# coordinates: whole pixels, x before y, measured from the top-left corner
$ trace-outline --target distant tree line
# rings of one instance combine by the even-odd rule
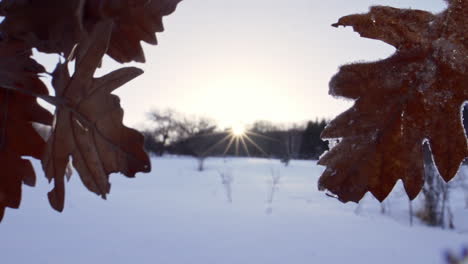
[[[246,136],[236,138],[229,129],[220,130],[214,120],[208,118],[188,116],[167,108],[167,110],[153,110],[148,113],[148,119],[152,125],[142,131],[145,136],[145,147],[147,151],[155,155],[171,154],[180,155],[187,155],[201,158],[211,156],[243,156],[277,158],[285,160],[294,159],[318,159],[328,148],[328,143],[320,139],[320,135],[327,123],[325,119],[309,121],[304,125],[294,125],[288,126],[275,124],[268,121],[257,121],[247,127]],[[466,130],[468,127],[468,104],[463,111],[463,123]]]
[[[248,126],[244,136],[235,136],[230,129],[219,130],[214,121],[208,118],[190,117],[181,114],[173,110],[152,110],[148,115],[151,125],[142,131],[145,136],[145,147],[147,151],[155,155],[171,154],[180,155],[188,155],[196,157],[202,162],[205,157],[212,156],[230,156],[280,158],[286,163],[291,159],[317,159],[324,151],[328,150],[328,144],[320,139],[320,134],[327,124],[325,120],[310,121],[303,125],[294,125],[288,126],[278,125],[268,121],[258,121]]]

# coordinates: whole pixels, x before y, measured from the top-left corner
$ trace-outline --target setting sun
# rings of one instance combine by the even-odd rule
[[[245,126],[241,124],[237,124],[232,127],[232,134],[237,137],[242,137],[246,132]]]

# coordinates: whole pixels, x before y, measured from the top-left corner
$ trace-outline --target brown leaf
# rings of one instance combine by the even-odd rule
[[[2,0],[0,4],[1,13],[5,15],[5,18],[0,25],[0,31],[6,34],[10,38],[22,40],[27,43],[30,47],[34,47],[43,52],[52,53],[64,53],[66,57],[73,48],[75,44],[79,41],[84,33],[82,19],[85,0],[69,0],[65,1],[61,0]]]
[[[38,104],[36,98],[25,94],[33,93],[47,96],[48,90],[36,75],[45,70],[30,58],[31,51],[18,41],[0,41],[0,165],[2,169],[0,176],[0,221],[4,214],[5,207],[18,208],[21,200],[21,189],[22,183],[32,186],[35,184],[35,174],[31,164],[22,156],[29,156],[40,159],[45,146],[45,142],[32,126],[32,122],[47,124],[52,124],[52,115]]]
[[[401,9],[379,6],[375,6],[371,8],[369,13],[365,14],[352,15],[341,18],[334,26],[353,26],[354,30],[359,33],[362,37],[382,40],[398,48],[405,46],[418,45],[422,42],[430,40],[426,29],[428,24],[434,19],[434,15],[426,11],[407,9]]]
[[[144,54],[140,42],[141,40],[153,45],[157,45],[157,40],[155,34],[157,32],[162,32],[164,29],[162,21],[162,17],[168,15],[174,11],[177,5],[182,0],[101,0],[99,1],[87,1],[86,6],[86,23],[88,28],[92,28],[95,23],[106,17],[114,19],[115,23],[110,42],[107,54],[117,61],[122,63],[132,61],[141,62],[145,62]]]
[[[110,93],[143,72],[139,69],[131,67],[118,70],[99,78],[92,78],[102,56],[106,52],[113,24],[108,20],[97,24],[93,32],[81,47],[86,49],[79,52],[84,55],[77,61],[76,70],[71,78],[66,64],[58,64],[53,74],[53,86],[58,97],[62,99],[67,103],[56,108],[56,122],[47,144],[46,152],[42,160],[43,168],[49,180],[54,180],[55,187],[49,194],[49,200],[53,208],[59,211],[63,211],[64,201],[64,175],[70,156],[85,186],[91,191],[105,198],[110,189],[109,174],[116,172],[120,172],[129,177],[133,177],[138,172],[147,172],[151,169],[148,157],[143,150],[143,136],[135,130],[126,127],[122,124],[123,114],[118,97]]]
[[[83,38],[93,29],[96,24],[105,19],[113,19],[115,24],[107,54],[117,61],[122,63],[132,61],[145,62],[144,54],[139,41],[144,41],[153,45],[157,44],[155,33],[164,31],[162,17],[168,15],[174,11],[177,5],[182,0],[70,0],[66,1],[60,0],[2,0],[0,4],[0,12],[5,18],[0,25],[0,30],[10,38],[24,41],[31,47],[35,47],[40,51],[50,53],[63,53],[67,58],[77,43],[81,43]]]
[[[35,92],[43,94],[47,94],[47,89],[37,77],[38,73],[46,72],[44,68],[30,57],[32,54],[31,49],[29,48],[20,41],[10,40],[0,41],[0,86],[12,89],[28,87],[31,92]]]
[[[398,48],[394,55],[387,59],[371,63],[360,63],[343,66],[330,82],[330,94],[356,100],[354,106],[339,116],[328,125],[322,134],[322,138],[340,139],[340,143],[320,159],[319,163],[327,167],[319,181],[319,189],[326,189],[337,195],[341,201],[359,201],[368,190],[380,201],[384,200],[399,179],[403,181],[407,193],[410,199],[414,199],[422,188],[424,176],[423,151],[423,142],[429,142],[435,162],[442,177],[447,181],[453,178],[457,172],[461,163],[468,155],[468,146],[461,119],[462,104],[468,99],[468,53],[466,37],[468,33],[467,21],[468,7],[465,1],[452,0],[446,11],[436,16],[425,11],[398,9],[387,7],[372,7],[369,13],[342,17],[336,25],[352,26],[361,36],[381,40]]]

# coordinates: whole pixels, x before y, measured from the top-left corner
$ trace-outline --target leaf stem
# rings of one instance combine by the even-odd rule
[[[64,100],[57,97],[43,94],[36,93],[25,89],[20,88],[7,85],[2,85],[1,87],[6,89],[9,90],[16,91],[21,93],[27,95],[42,99],[43,100],[57,107],[58,106],[66,105]]]

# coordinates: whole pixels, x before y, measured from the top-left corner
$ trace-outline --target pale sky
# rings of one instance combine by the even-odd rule
[[[147,64],[134,64],[145,70],[144,74],[116,91],[125,110],[125,123],[132,126],[142,126],[146,121],[146,113],[153,108],[172,108],[184,113],[212,117],[224,128],[240,122],[246,124],[259,120],[290,123],[325,117],[330,119],[350,107],[352,102],[334,98],[328,95],[328,82],[341,65],[358,61],[371,61],[384,58],[392,54],[394,49],[382,42],[360,38],[352,29],[334,28],[330,26],[342,16],[367,12],[370,5],[387,5],[398,7],[420,9],[439,12],[446,8],[443,0],[330,0],[324,1],[302,0],[183,0],[173,14],[164,19],[166,31],[158,34],[159,46],[144,45]],[[106,73],[120,66],[108,58],[98,75]],[[39,60],[46,63],[49,70],[53,69],[58,57],[37,56]]]

